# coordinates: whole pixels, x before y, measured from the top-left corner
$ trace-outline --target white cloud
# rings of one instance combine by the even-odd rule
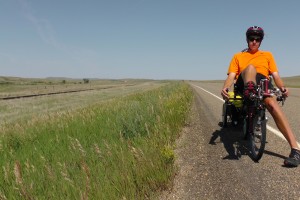
[[[42,18],[34,14],[34,11],[27,0],[18,0],[20,4],[25,17],[32,23],[36,30],[42,41],[51,46],[56,48],[64,53],[72,59],[82,64],[86,64],[92,60],[95,60],[97,57],[97,52],[88,49],[77,47],[72,47],[65,44],[61,42],[59,42],[55,35],[56,32],[52,25],[50,21],[44,18]]]
[[[36,29],[38,34],[44,42],[57,47],[60,47],[60,45],[55,38],[54,35],[55,32],[51,25],[51,24],[48,20],[39,18],[40,17],[35,16],[32,8],[26,0],[19,0],[19,2],[26,18],[33,24]]]

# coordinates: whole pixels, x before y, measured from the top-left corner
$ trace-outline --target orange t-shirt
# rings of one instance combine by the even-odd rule
[[[257,73],[260,73],[267,77],[274,72],[278,72],[278,70],[273,56],[271,52],[263,51],[259,51],[254,54],[252,54],[248,52],[240,52],[235,54],[232,59],[229,66],[228,70],[228,74],[232,72],[235,73],[237,76],[250,64],[256,67]]]

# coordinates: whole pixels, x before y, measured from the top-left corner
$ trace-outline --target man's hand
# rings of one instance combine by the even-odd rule
[[[229,100],[229,93],[228,95],[229,88],[223,88],[221,92],[221,94],[224,100],[227,101]]]
[[[288,89],[285,87],[283,82],[278,72],[274,72],[272,73],[273,79],[276,85],[280,90],[281,91],[283,96],[286,97],[288,97],[289,93]]]
[[[288,97],[289,93],[288,89],[283,86],[283,87],[280,88],[281,91],[283,96],[286,97]]]
[[[228,75],[227,79],[226,79],[222,89],[221,94],[224,100],[227,101],[229,100],[229,95],[228,93],[229,89],[234,82],[235,76],[236,78],[236,73],[230,72]]]

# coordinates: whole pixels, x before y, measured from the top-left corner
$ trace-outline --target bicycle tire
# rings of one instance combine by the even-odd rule
[[[243,117],[243,121],[242,134],[242,139],[245,140],[246,140],[248,135],[247,132],[247,121],[246,117]]]
[[[226,101],[223,105],[222,116],[222,127],[225,127],[223,128],[227,127],[228,117],[228,110]]]
[[[266,122],[265,115],[264,111],[260,111],[263,112],[260,114],[262,120],[260,120],[260,124],[258,124],[258,117],[259,115],[255,115],[254,119],[253,120],[253,134],[249,134],[248,137],[248,141],[249,143],[251,156],[254,161],[258,162],[261,158],[263,154],[265,148],[266,140]]]

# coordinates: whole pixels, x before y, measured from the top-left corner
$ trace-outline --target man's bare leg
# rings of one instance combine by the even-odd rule
[[[256,86],[256,76],[257,72],[255,66],[251,65],[250,65],[246,67],[241,73],[244,83],[245,87],[247,84],[247,83],[251,81],[255,83]]]
[[[281,108],[279,106],[275,99],[271,98],[266,98],[265,101],[266,106],[268,110],[272,116],[278,128],[283,135],[286,139],[292,148],[297,149],[299,149],[299,147],[296,141],[295,135],[293,133],[291,129],[287,119]]]
[[[256,82],[256,78],[257,72],[255,66],[251,65],[250,65],[246,67],[241,73],[244,83],[244,93],[243,93],[245,98],[247,99],[251,98],[252,94],[256,93],[256,87],[257,83]]]

